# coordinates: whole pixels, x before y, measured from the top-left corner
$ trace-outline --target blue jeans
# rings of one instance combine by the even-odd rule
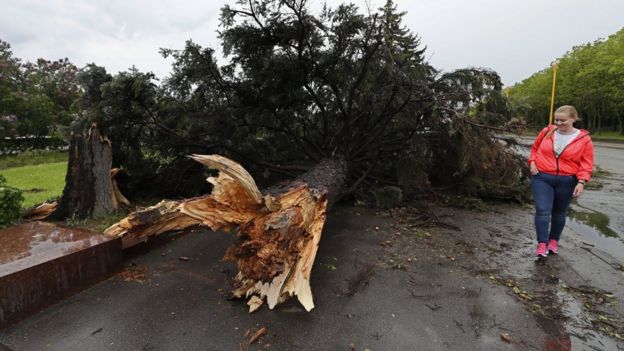
[[[535,224],[537,235],[537,239],[539,243],[546,243],[550,239],[559,240],[562,231],[564,227],[568,208],[572,200],[574,189],[578,181],[575,176],[560,176],[543,173],[541,172],[531,177],[531,189],[533,193],[536,211],[535,216]]]

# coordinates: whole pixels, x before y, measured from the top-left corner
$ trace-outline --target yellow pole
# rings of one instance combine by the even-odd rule
[[[550,111],[549,120],[549,124],[550,126],[553,122],[553,115],[554,103],[556,84],[556,78],[558,67],[558,63],[556,62],[552,64],[553,76],[552,88],[551,99]]]

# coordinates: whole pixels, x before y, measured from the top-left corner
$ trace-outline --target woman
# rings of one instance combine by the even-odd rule
[[[578,197],[583,193],[585,185],[589,182],[593,171],[594,157],[594,148],[588,131],[576,129],[572,124],[579,119],[575,107],[567,105],[558,108],[555,113],[554,124],[543,129],[539,134],[532,147],[528,162],[532,176],[531,185],[536,208],[535,223],[538,244],[536,256],[546,257],[549,253],[558,254],[558,242],[566,220],[567,210],[573,197]]]

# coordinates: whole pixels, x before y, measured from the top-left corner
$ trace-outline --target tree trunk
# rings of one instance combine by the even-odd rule
[[[336,199],[344,184],[347,169],[345,161],[337,158],[325,160],[300,177],[290,182],[270,188],[264,195],[259,191],[253,179],[244,168],[229,159],[216,155],[192,155],[193,159],[219,171],[219,177],[207,178],[214,186],[211,195],[180,201],[163,201],[156,205],[136,212],[107,229],[104,234],[111,236],[122,236],[125,248],[154,235],[195,225],[206,225],[214,231],[220,229],[229,230],[237,225],[237,243],[228,249],[224,258],[237,262],[238,272],[235,278],[233,296],[239,298],[249,298],[250,313],[266,302],[271,309],[276,305],[295,295],[307,311],[314,307],[310,284],[310,276],[325,219],[326,210]]]
[[[70,217],[81,219],[93,216],[103,216],[116,209],[119,201],[126,201],[113,184],[111,173],[112,158],[110,141],[101,135],[96,125],[94,123],[89,130],[80,135],[73,135],[70,143],[68,164],[65,187],[57,206],[49,217],[53,219],[62,219]]]

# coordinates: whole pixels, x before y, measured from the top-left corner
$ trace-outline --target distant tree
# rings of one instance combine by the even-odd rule
[[[77,110],[72,106],[81,93],[76,78],[78,70],[67,58],[56,61],[38,60],[34,63],[27,62],[23,63],[18,59],[13,57],[8,43],[0,40],[0,115],[17,115],[17,125],[14,132],[21,135],[48,135],[55,132],[62,126],[67,126],[73,118]]]
[[[4,41],[0,40],[0,137],[8,136],[14,128],[15,121],[9,120],[9,116],[13,116],[23,105],[22,100],[18,91],[22,77],[21,74],[21,61],[13,56],[11,49],[10,44]]]
[[[624,28],[605,40],[600,39],[592,43],[576,46],[560,58],[557,83],[556,105],[569,104],[576,106],[583,120],[582,126],[593,131],[608,130],[618,130],[624,134],[624,38]],[[547,124],[550,106],[550,95],[552,83],[552,71],[550,67],[534,74],[520,83],[516,84],[510,91],[510,96],[513,101],[523,104],[526,108],[517,112],[523,114],[537,125]]]

